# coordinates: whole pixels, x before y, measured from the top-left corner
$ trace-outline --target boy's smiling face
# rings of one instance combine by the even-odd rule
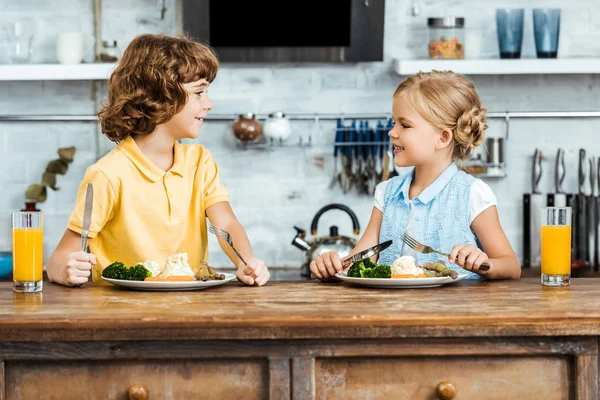
[[[211,110],[213,105],[208,96],[208,91],[209,83],[205,78],[197,81],[183,84],[184,89],[188,95],[188,99],[186,104],[183,109],[172,117],[168,122],[164,123],[164,126],[171,134],[175,140],[182,139],[194,139],[198,137],[206,115]]]

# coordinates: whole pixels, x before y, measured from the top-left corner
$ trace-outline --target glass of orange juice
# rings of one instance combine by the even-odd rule
[[[13,290],[19,292],[41,292],[43,280],[43,212],[13,212],[12,217],[13,255]]]
[[[542,207],[541,211],[542,215],[541,222],[541,279],[542,285],[549,286],[566,286],[570,284],[571,278],[571,230],[572,212],[571,207]]]

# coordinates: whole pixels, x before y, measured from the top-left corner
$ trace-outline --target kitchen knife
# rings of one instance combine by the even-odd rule
[[[600,157],[598,157],[596,164],[596,176],[597,190],[598,194],[595,196],[595,200],[594,202],[596,206],[595,212],[594,231],[594,271],[597,272],[599,271],[600,263],[600,248],[599,250],[600,242],[600,231],[599,227],[600,223]]]
[[[393,243],[392,239],[387,241],[383,242],[376,245],[360,252],[342,261],[344,268],[350,267],[352,265],[357,262],[371,257],[379,253],[389,247]]]
[[[595,190],[595,160],[593,156],[588,159],[589,165],[589,173],[590,195],[586,197],[586,217],[587,221],[585,235],[588,246],[587,258],[588,264],[591,267],[594,262],[594,255],[596,251],[595,242],[595,227],[596,213],[595,198],[594,194]]]
[[[566,173],[564,157],[564,149],[559,148],[556,155],[555,164],[554,178],[555,188],[554,193],[548,194],[547,203],[548,206],[563,207],[567,205],[567,197],[565,192],[562,186]]]
[[[88,183],[87,186],[86,193],[84,210],[82,226],[81,241],[81,251],[87,252],[87,242],[91,221],[93,205],[93,187],[91,183]]]
[[[589,261],[587,231],[588,233],[587,225],[588,223],[586,213],[587,210],[586,205],[585,182],[585,165],[586,153],[585,149],[579,149],[579,156],[578,179],[577,215],[577,224],[576,228],[577,232],[577,253],[576,260],[581,262],[580,264]]]
[[[540,209],[546,205],[547,198],[539,191],[539,183],[541,179],[542,171],[542,152],[537,148],[534,153],[533,159],[531,180],[532,192],[524,194],[523,201],[524,218],[523,221],[524,232],[523,239],[523,266],[528,267],[540,264],[541,248],[540,240],[541,218],[541,214]]]

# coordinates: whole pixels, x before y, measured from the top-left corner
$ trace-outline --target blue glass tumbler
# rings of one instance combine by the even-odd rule
[[[559,38],[560,28],[560,9],[533,9],[533,16],[534,32],[537,55],[538,58],[557,58]]]
[[[523,38],[524,22],[524,9],[496,9],[496,20],[497,34],[500,53],[500,58],[505,59],[516,59],[520,58]]]

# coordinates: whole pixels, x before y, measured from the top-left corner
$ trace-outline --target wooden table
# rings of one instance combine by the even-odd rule
[[[598,340],[600,336],[600,278],[575,279],[568,288],[543,288],[537,279],[462,284],[428,289],[373,289],[354,287],[343,283],[291,282],[272,282],[263,287],[248,287],[235,283],[194,292],[136,292],[100,283],[73,289],[46,283],[42,294],[13,294],[10,283],[0,283],[0,399],[125,399],[129,398],[176,399],[439,399],[435,391],[454,386],[457,399],[598,399]],[[134,397],[145,390],[146,396]]]

